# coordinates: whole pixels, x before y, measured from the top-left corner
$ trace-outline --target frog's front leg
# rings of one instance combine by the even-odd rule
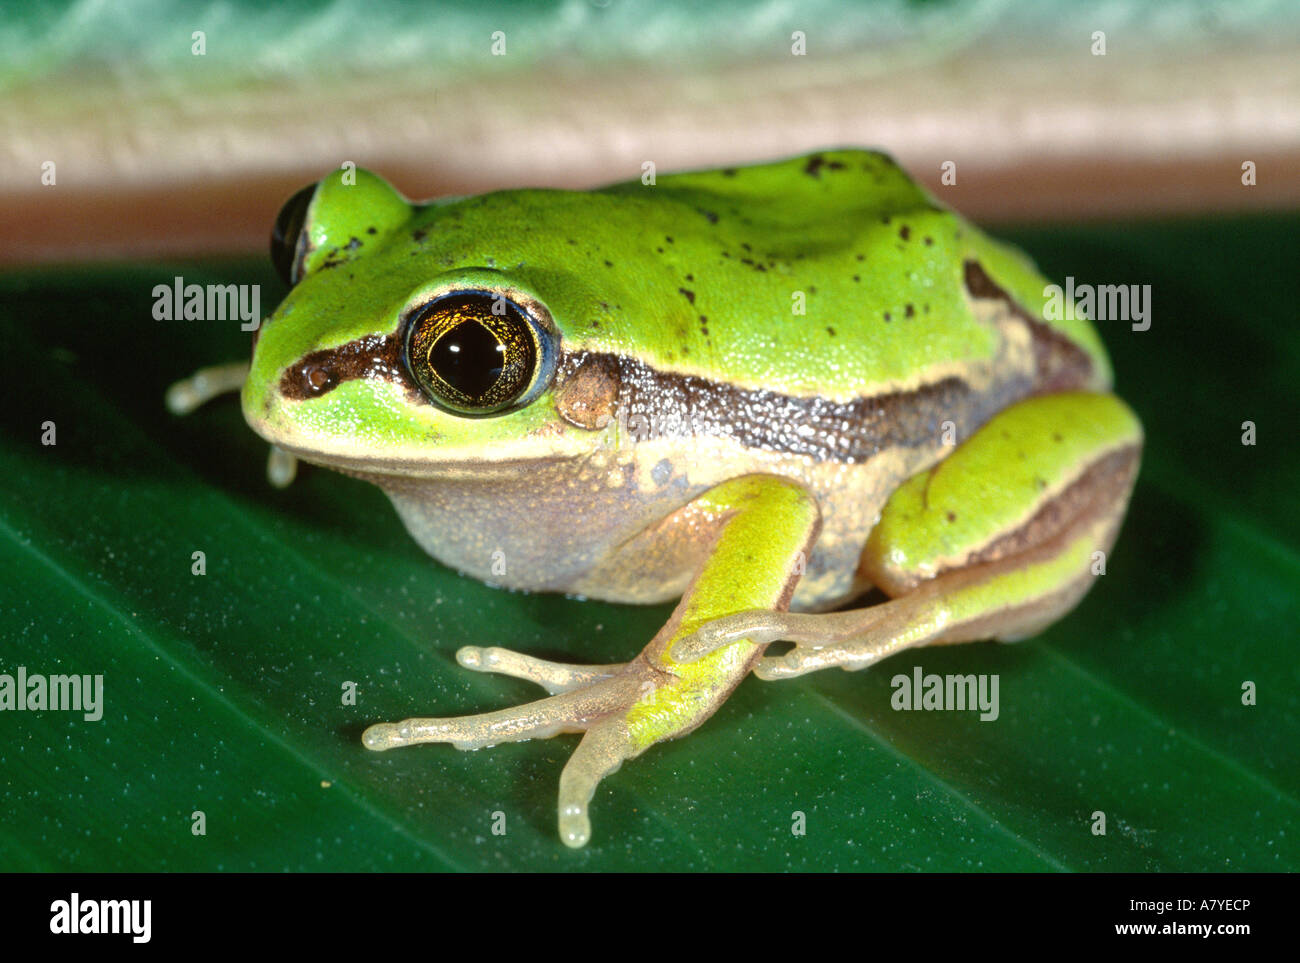
[[[240,392],[246,380],[250,369],[249,362],[233,362],[199,369],[190,376],[172,384],[166,392],[165,403],[171,414],[186,415],[212,400],[224,394]]]
[[[1141,426],[1128,408],[1114,396],[1078,393],[1036,397],[1004,410],[942,462],[899,487],[887,503],[862,555],[863,574],[894,598],[869,608],[825,614],[754,611],[720,619],[679,642],[674,655],[685,661],[741,638],[762,644],[782,640],[797,643],[786,655],[763,658],[753,671],[768,680],[789,678],[832,666],[855,671],[909,647],[997,638],[1010,641],[1034,634],[1070,611],[1094,582],[1098,556],[1113,545],[1136,476],[1142,440]]]
[[[241,392],[251,368],[249,362],[233,362],[203,368],[169,386],[165,395],[165,405],[172,414],[180,416],[187,415],[221,395]],[[276,488],[289,487],[296,475],[298,459],[273,444],[268,455],[267,474],[269,482]]]
[[[690,662],[678,662],[672,655],[674,644],[707,622],[755,608],[785,609],[800,575],[800,562],[816,539],[821,517],[813,496],[790,480],[757,474],[731,480],[704,494],[695,504],[719,523],[711,554],[668,621],[641,654],[625,665],[582,668],[535,660],[499,649],[461,649],[461,664],[530,679],[560,693],[519,708],[457,718],[422,718],[371,726],[362,737],[369,749],[382,750],[428,742],[447,742],[465,750],[579,730],[585,734],[561,775],[558,802],[560,835],[572,847],[584,846],[591,832],[586,808],[600,780],[656,743],[686,734],[715,712],[761,656],[762,646],[739,637]]]

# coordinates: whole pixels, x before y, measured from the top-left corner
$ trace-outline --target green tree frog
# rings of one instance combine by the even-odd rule
[[[1064,615],[1083,597],[1116,537],[1138,469],[1143,430],[1133,412],[1112,393],[1109,359],[1088,321],[1045,319],[1046,281],[1022,253],[994,241],[934,201],[884,153],[840,149],[773,163],[648,178],[593,191],[515,190],[415,205],[367,170],[343,170],[296,194],[280,213],[272,255],[292,290],[259,332],[241,395],[250,427],[285,453],[380,485],[421,547],[446,565],[493,584],[638,604],[681,598],[666,626],[627,662],[565,665],[494,647],[462,646],[456,655],[462,667],[532,680],[550,697],[492,713],[373,724],[362,737],[370,751],[441,742],[466,750],[574,731],[584,734],[559,777],[558,833],[573,848],[590,839],[589,804],[598,783],[627,760],[701,725],[748,674],[779,681],[831,666],[855,671],[910,647],[1030,636]],[[864,607],[842,608],[874,586],[887,600]],[[774,641],[795,643],[785,655],[764,654]]]

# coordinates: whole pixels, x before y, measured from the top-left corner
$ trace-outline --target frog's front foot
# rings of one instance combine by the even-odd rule
[[[236,362],[206,367],[198,370],[188,377],[172,384],[165,394],[165,404],[169,411],[176,415],[186,415],[223,394],[240,392],[251,368],[249,362]]]
[[[584,732],[584,736],[562,772],[559,789],[559,832],[566,845],[577,848],[585,845],[590,836],[588,805],[600,781],[646,747],[637,745],[627,719],[634,708],[663,685],[665,673],[640,659],[619,666],[573,666],[537,659],[505,649],[468,646],[457,651],[458,662],[467,668],[528,679],[554,693],[551,697],[511,709],[460,717],[407,719],[401,722],[372,725],[362,734],[365,747],[378,751],[424,743],[449,743],[462,750],[478,749],[506,742],[548,737],[565,732]]]
[[[165,405],[172,414],[180,416],[188,415],[210,401],[222,395],[241,391],[251,369],[248,362],[237,362],[201,368],[190,376],[171,384],[165,395]],[[268,458],[267,471],[268,480],[275,488],[284,488],[291,484],[297,473],[297,458],[272,444]]]

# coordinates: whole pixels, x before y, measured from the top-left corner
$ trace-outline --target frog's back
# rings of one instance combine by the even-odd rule
[[[460,236],[473,241],[442,263],[492,263],[536,290],[552,311],[568,349],[638,358],[657,371],[709,379],[723,373],[732,387],[841,401],[915,389],[999,363],[1006,335],[972,304],[973,299],[996,299],[1036,320],[1042,318],[1046,281],[1017,250],[998,244],[937,203],[885,154],[843,149],[773,163],[659,176],[654,184],[633,181],[590,192],[531,190],[498,192],[453,205]],[[1110,370],[1099,340],[1086,321],[1038,322],[1037,335],[1078,350],[1076,360],[1090,369],[1079,386],[1105,388]]]
[[[1041,319],[1046,281],[1020,252],[996,243],[932,199],[885,153],[844,149],[767,164],[660,177],[657,188],[677,200],[679,221],[692,225],[708,269],[690,307],[708,319],[709,336],[692,339],[707,353],[726,355],[731,377],[797,394],[819,394],[843,400],[869,392],[909,389],[941,379],[948,370],[970,370],[970,363],[996,359],[1000,334],[972,309],[971,299],[995,293]],[[1044,326],[1084,350],[1097,372],[1096,387],[1108,384],[1109,371],[1102,346],[1086,320]],[[637,182],[609,189],[625,197],[648,189]],[[681,335],[680,317],[691,312],[677,310],[674,335]],[[972,277],[992,283],[972,292]],[[672,352],[672,337],[665,337],[662,354]]]

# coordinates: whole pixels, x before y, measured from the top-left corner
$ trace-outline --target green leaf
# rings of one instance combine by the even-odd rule
[[[358,735],[372,721],[497,709],[538,695],[525,683],[463,672],[452,656],[461,643],[499,644],[575,662],[627,659],[649,639],[669,611],[497,591],[440,567],[419,552],[380,493],[358,481],[308,467],[285,492],[265,484],[265,446],[245,428],[233,399],[177,420],[160,403],[167,383],[205,364],[247,356],[237,322],[154,321],[152,287],[180,274],[190,283],[262,283],[265,307],[280,293],[262,261],[47,270],[0,277],[7,387],[0,425],[0,672],[104,674],[103,720],[68,712],[0,712],[0,869],[152,870],[541,869],[1296,870],[1300,707],[1294,642],[1300,579],[1300,458],[1294,441],[1300,334],[1291,315],[1297,218],[1254,218],[1019,233],[1052,278],[1152,285],[1152,329],[1102,324],[1122,394],[1144,418],[1149,443],[1131,511],[1105,576],[1076,612],[1032,641],[923,650],[862,673],[829,672],[775,685],[748,679],[716,716],[688,738],[654,748],[603,784],[593,804],[594,841],[583,852],[564,849],[555,832],[555,783],[576,736],[463,753],[442,745],[370,754]],[[919,664],[926,672],[997,673],[1001,716],[982,723],[974,713],[893,711],[890,678]],[[1258,444],[1241,445],[1242,421],[1257,424]],[[358,705],[342,705],[341,685],[357,682]],[[1258,705],[1242,705],[1243,682],[1258,686]],[[1106,836],[1090,832],[1094,811],[1107,814]],[[806,813],[807,835],[792,835],[792,813]],[[57,445],[41,444],[43,422],[56,424]],[[193,552],[205,552],[206,575],[191,574]],[[206,836],[191,833],[193,812],[206,814]],[[492,835],[493,813],[505,813],[506,835]]]

